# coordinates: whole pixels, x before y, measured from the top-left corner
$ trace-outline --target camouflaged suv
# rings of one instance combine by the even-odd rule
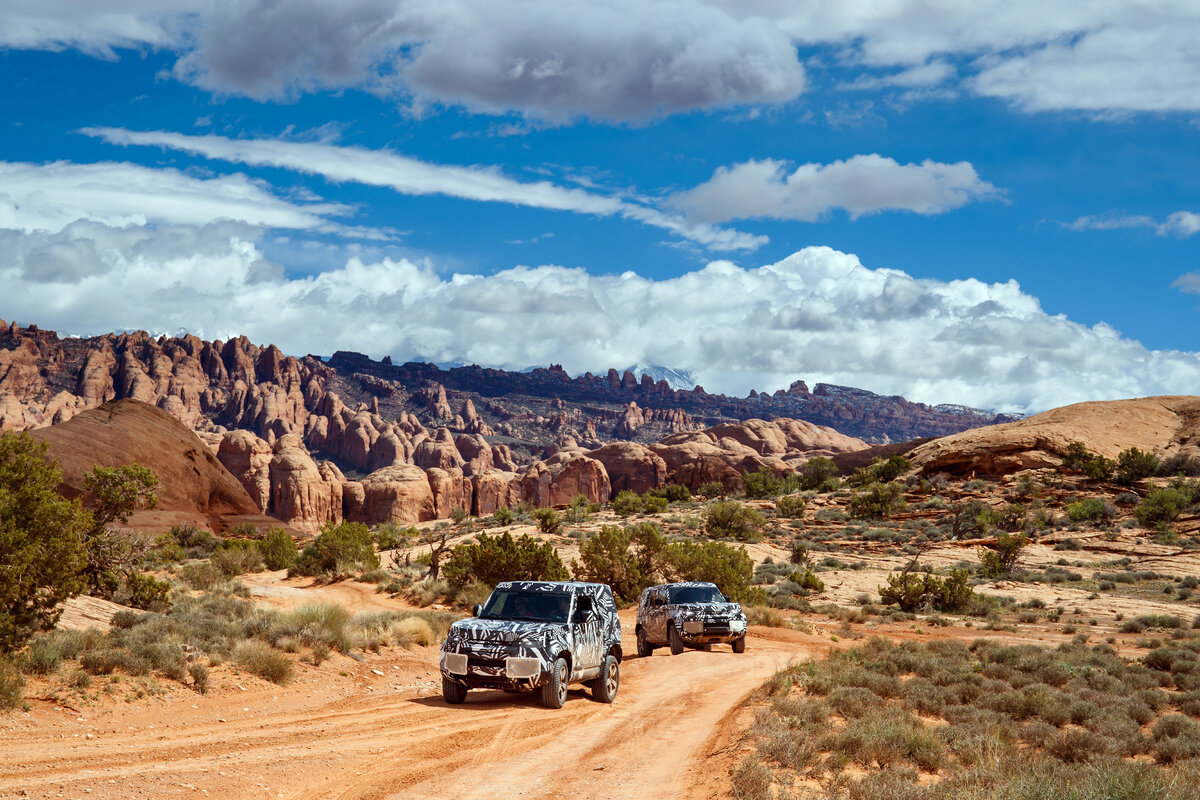
[[[747,619],[740,605],[729,601],[712,582],[686,582],[660,585],[647,588],[642,594],[638,609],[636,633],[639,656],[650,656],[658,646],[669,645],[672,655],[677,655],[686,647],[709,649],[713,643],[729,643],[735,653],[744,653]]]
[[[499,583],[485,604],[474,608],[474,617],[453,623],[442,646],[440,662],[444,700],[452,704],[463,703],[470,688],[486,688],[510,691],[541,691],[542,704],[551,708],[563,707],[570,683],[587,682],[595,700],[611,704],[619,688],[619,666],[622,656],[620,623],[610,586],[595,583],[514,581]]]

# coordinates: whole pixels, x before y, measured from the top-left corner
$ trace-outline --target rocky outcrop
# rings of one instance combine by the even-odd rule
[[[640,494],[664,484],[667,478],[667,466],[665,461],[648,447],[636,443],[618,442],[609,444],[589,452],[589,456],[603,464],[610,480],[610,489],[613,495],[627,490]]]
[[[116,467],[136,463],[151,469],[159,478],[157,512],[184,512],[215,530],[227,528],[227,518],[242,515],[257,515],[260,510],[237,479],[226,469],[207,445],[175,418],[154,406],[134,400],[120,400],[81,412],[63,423],[33,431],[32,435],[49,446],[49,456],[55,460],[63,474],[63,492],[69,496],[85,495],[84,478],[95,466]]]
[[[583,495],[590,502],[601,503],[609,501],[611,491],[611,485],[603,464],[587,455],[585,451],[577,449],[558,452],[546,460],[537,462],[522,475],[520,483],[522,498],[539,506],[568,505],[576,496]]]
[[[339,523],[343,517],[343,490],[337,474],[327,467],[323,472],[308,454],[297,436],[289,434],[276,441],[269,467],[271,491],[269,512],[300,529],[314,531],[327,523]]]
[[[1167,456],[1178,453],[1200,458],[1200,396],[1160,396],[1140,399],[1081,403],[1058,408],[1015,422],[987,427],[933,440],[914,449],[907,455],[914,467],[926,474],[941,472],[957,475],[973,474],[999,476],[1026,469],[1057,467],[1071,442],[1082,442],[1091,452],[1113,459],[1123,450],[1133,447]]]
[[[355,489],[353,506],[347,509],[349,519],[373,524],[388,521],[405,525],[437,518],[436,501],[426,473],[418,467],[405,465],[389,467],[372,473],[361,482],[361,494]]]
[[[271,504],[271,478],[270,469],[273,453],[270,444],[248,431],[239,430],[226,433],[221,439],[217,449],[217,458],[221,463],[241,484],[260,511],[266,512]]]

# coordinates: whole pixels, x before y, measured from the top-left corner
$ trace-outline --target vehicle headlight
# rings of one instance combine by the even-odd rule
[[[745,631],[747,626],[747,621],[744,619],[733,619],[730,623],[730,630],[736,632]]]

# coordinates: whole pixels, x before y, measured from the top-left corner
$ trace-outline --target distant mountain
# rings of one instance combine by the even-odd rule
[[[656,365],[646,365],[638,363],[623,370],[630,372],[640,378],[642,374],[647,374],[656,381],[665,380],[671,389],[689,391],[695,388],[696,382],[689,372]]]

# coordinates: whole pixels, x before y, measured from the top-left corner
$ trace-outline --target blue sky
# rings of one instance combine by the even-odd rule
[[[1033,3],[888,0],[867,4],[700,1],[609,3],[352,0],[335,6],[314,0],[55,2],[7,3],[0,32],[0,127],[1,317],[83,335],[134,328],[273,342],[293,354],[344,350],[511,368],[555,362],[576,373],[644,362],[688,370],[710,391],[775,390],[797,379],[842,383],[914,399],[1028,412],[1079,400],[1198,391],[1200,352],[1200,186],[1200,10],[1192,3],[1084,3],[1061,9]]]

